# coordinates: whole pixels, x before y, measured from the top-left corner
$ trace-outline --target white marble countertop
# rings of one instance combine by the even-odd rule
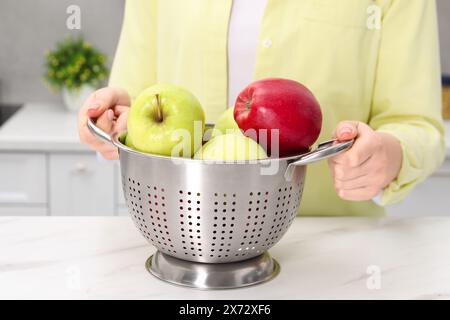
[[[77,114],[66,111],[62,106],[47,104],[26,104],[5,123],[0,129],[0,151],[87,151],[89,150],[85,145],[80,144],[77,129]]]
[[[62,106],[56,105],[31,103],[33,104],[27,104],[20,110],[0,128],[0,151],[87,151],[90,149],[85,146],[80,144],[77,131],[77,114],[66,111]],[[446,133],[446,147],[447,157],[450,157],[450,121],[445,121]]]
[[[31,298],[48,299],[52,298],[67,299],[71,298],[92,299],[100,298],[115,299],[254,299],[350,298],[363,299],[397,298],[418,299],[423,298],[450,299],[450,218],[375,219],[361,218],[298,218],[283,239],[270,252],[281,263],[281,272],[274,280],[262,285],[241,289],[218,291],[204,291],[174,286],[156,279],[145,270],[144,261],[155,251],[141,236],[128,217],[52,217],[30,218],[2,217],[0,221],[0,299]],[[369,274],[368,270],[380,270],[379,276]]]

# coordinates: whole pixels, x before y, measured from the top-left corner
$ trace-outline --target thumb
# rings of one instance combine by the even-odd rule
[[[350,140],[356,138],[358,134],[358,123],[353,121],[343,121],[338,124],[335,132],[335,136],[337,140],[342,141]]]

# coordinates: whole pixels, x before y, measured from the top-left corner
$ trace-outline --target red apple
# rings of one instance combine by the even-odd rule
[[[262,129],[267,129],[267,145],[258,137],[258,142],[262,144],[268,152],[274,154],[271,148],[271,137],[270,133],[271,129],[279,129],[279,153],[280,157],[288,156],[302,153],[310,147],[317,139],[320,133],[322,124],[322,116],[319,104],[313,94],[304,86],[296,81],[278,78],[270,78],[257,81],[246,87],[239,95],[236,101],[234,111],[234,117],[237,124],[244,132],[250,129],[254,129],[257,133]]]

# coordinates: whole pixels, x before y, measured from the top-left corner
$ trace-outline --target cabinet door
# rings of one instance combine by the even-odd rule
[[[123,193],[122,182],[122,178],[119,163],[115,166],[116,180],[116,214],[119,216],[129,216],[128,210],[126,204]]]
[[[46,216],[47,214],[47,209],[46,205],[34,205],[30,206],[0,206],[0,217],[3,216]]]
[[[123,193],[122,181],[122,177],[119,164],[118,162],[116,166],[116,203],[118,207],[122,207],[126,205]]]
[[[424,215],[437,216],[450,216],[450,202],[449,197],[450,193],[450,159],[447,159],[443,166],[439,169],[430,177],[416,188],[404,201],[398,204],[386,207],[388,214],[396,216],[420,216]]]
[[[127,206],[123,205],[119,205],[117,208],[117,215],[120,216],[125,216],[129,217],[130,215],[128,211],[128,210]]]
[[[114,162],[99,162],[94,154],[50,154],[50,188],[51,192],[50,203],[50,215],[101,216],[114,215]]]
[[[47,200],[47,186],[46,181],[47,177],[46,162],[46,158],[44,154],[25,153],[0,153],[0,205],[5,204],[25,205],[36,204],[46,204]]]

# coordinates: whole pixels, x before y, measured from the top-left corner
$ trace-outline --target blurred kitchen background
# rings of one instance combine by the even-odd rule
[[[61,94],[50,90],[43,80],[44,68],[44,53],[55,48],[56,43],[70,35],[77,36],[80,31],[68,29],[66,25],[69,16],[76,13],[76,6],[82,9],[81,30],[86,41],[106,55],[105,66],[110,67],[119,36],[124,4],[124,0],[0,0],[0,7],[0,215],[122,215],[127,213],[121,193],[120,178],[117,163],[99,162],[95,154],[79,144],[76,128],[76,114],[67,111],[64,105],[76,102],[77,97],[68,95],[64,102]],[[447,122],[447,159],[443,167],[424,183],[403,203],[389,208],[390,213],[397,215],[450,214],[449,192],[450,188],[450,122]],[[443,75],[450,75],[450,0],[438,0]],[[445,101],[448,108],[442,111],[449,117],[449,96],[447,88]],[[443,81],[449,86],[448,80],[443,77]]]

